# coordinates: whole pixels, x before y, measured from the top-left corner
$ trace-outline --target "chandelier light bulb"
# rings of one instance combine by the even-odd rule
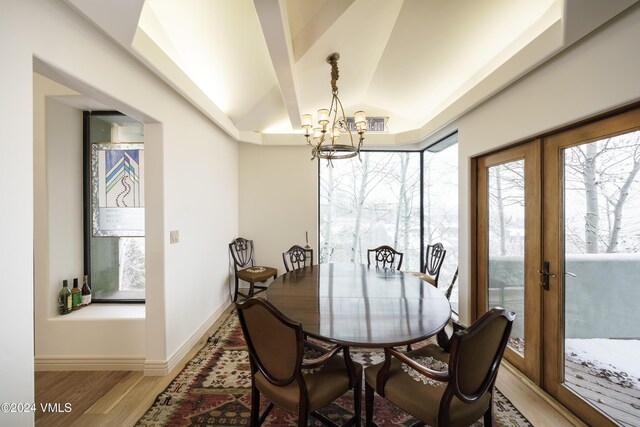
[[[318,112],[318,123],[323,126],[326,130],[326,126],[329,122],[329,117],[330,113],[328,109],[319,109]]]

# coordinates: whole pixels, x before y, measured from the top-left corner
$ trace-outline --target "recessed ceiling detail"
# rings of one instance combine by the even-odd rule
[[[324,109],[329,101],[330,87],[326,79],[328,68],[325,58],[332,52],[341,52],[340,79],[350,84],[341,86],[340,97],[346,111],[366,111],[368,116],[388,117],[388,133],[375,138],[387,145],[405,144],[421,140],[437,131],[628,7],[637,0],[610,2],[578,0],[542,0],[530,1],[494,0],[146,0],[142,7],[125,7],[119,2],[104,2],[97,8],[90,0],[67,0],[101,27],[236,139],[265,144],[299,144],[303,133],[298,113]],[[134,19],[130,16],[120,19],[122,13],[139,14],[137,29],[126,28]]]

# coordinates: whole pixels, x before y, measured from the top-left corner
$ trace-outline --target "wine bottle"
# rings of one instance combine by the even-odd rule
[[[63,286],[59,293],[58,298],[58,306],[60,314],[66,314],[70,312],[72,308],[72,304],[71,293],[68,287],[68,281],[63,279]]]
[[[86,274],[83,279],[83,284],[81,292],[82,296],[82,305],[85,306],[90,304],[91,302],[92,295],[91,294],[91,290],[88,284],[88,277]]]
[[[73,289],[71,290],[72,304],[72,309],[75,310],[79,308],[81,306],[82,302],[82,296],[81,291],[78,286],[78,278],[74,278],[73,281]]]

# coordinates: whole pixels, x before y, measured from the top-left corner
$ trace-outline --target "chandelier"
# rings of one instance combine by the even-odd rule
[[[312,159],[327,159],[329,164],[335,159],[345,159],[358,156],[364,141],[364,134],[367,129],[367,121],[364,110],[355,112],[353,120],[358,136],[358,141],[354,144],[354,137],[344,112],[342,104],[338,96],[337,82],[339,75],[337,62],[340,57],[339,53],[333,53],[325,59],[331,66],[331,79],[332,97],[330,108],[318,110],[318,126],[313,128],[313,119],[311,114],[303,114],[301,118],[307,144],[312,147]],[[347,136],[349,140],[342,142],[341,138],[346,140]]]

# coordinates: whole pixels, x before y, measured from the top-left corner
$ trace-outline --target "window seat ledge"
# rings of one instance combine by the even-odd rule
[[[135,320],[137,319],[144,320],[146,316],[145,308],[145,304],[92,304],[65,315],[56,315],[50,318],[51,321],[73,321],[96,320]]]

